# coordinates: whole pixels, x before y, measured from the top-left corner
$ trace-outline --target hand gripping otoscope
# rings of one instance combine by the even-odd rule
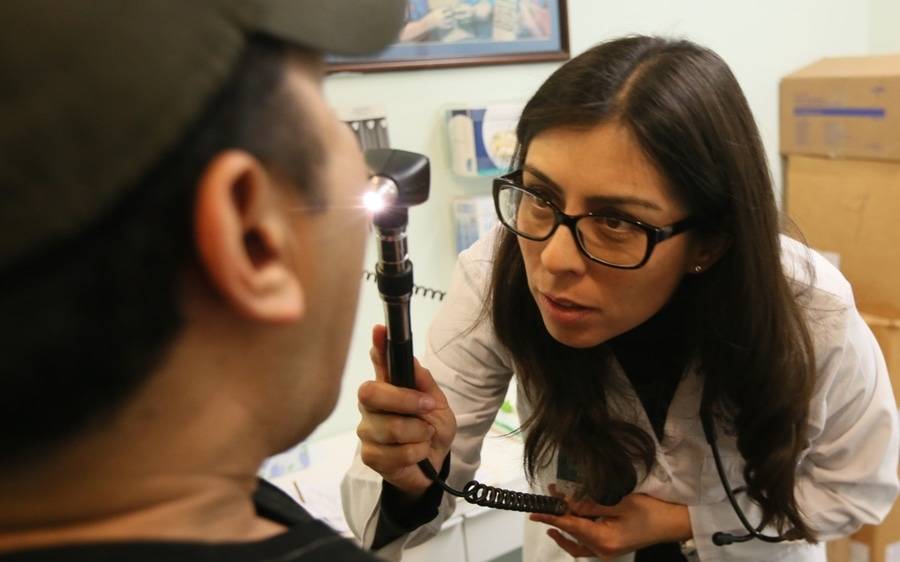
[[[380,295],[384,303],[387,334],[386,350],[388,375],[391,383],[397,386],[415,388],[412,338],[410,316],[410,298],[413,291],[413,268],[407,252],[407,240],[408,208],[426,201],[429,193],[430,171],[428,158],[417,153],[388,149],[371,149],[364,154],[372,175],[370,181],[371,191],[366,196],[367,206],[374,212],[373,221],[378,241],[379,255],[376,270],[376,279]],[[470,503],[500,509],[561,515],[566,512],[566,503],[558,498],[499,489],[471,481],[460,491],[449,486],[440,477],[426,458],[417,464],[426,476],[437,483],[448,493],[463,498]]]

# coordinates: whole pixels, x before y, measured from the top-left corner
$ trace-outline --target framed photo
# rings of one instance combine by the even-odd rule
[[[328,72],[367,72],[446,67],[552,61],[569,59],[569,51],[566,0],[408,0],[406,23],[401,32],[397,42],[375,56],[359,57],[330,56],[326,59]]]

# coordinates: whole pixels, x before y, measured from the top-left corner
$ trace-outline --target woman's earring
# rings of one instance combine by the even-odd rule
[[[700,265],[695,265],[693,269],[693,270],[695,273],[699,273],[703,271],[703,267]]]

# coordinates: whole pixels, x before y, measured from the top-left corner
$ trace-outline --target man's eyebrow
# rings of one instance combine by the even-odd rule
[[[643,198],[625,196],[590,196],[585,198],[585,203],[589,206],[614,205],[634,205],[658,211],[663,209],[656,204]],[[524,164],[522,169],[531,174],[551,188],[555,195],[560,196],[564,190],[544,173],[532,165]]]

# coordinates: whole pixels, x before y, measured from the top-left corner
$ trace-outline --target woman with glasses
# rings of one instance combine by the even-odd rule
[[[457,489],[471,479],[480,461],[480,447],[513,377],[517,378],[526,469],[536,493],[569,493],[566,516],[532,515],[525,527],[524,556],[527,561],[560,561],[583,556],[622,561],[719,560],[825,561],[823,540],[851,533],[863,523],[876,523],[889,511],[897,492],[897,412],[882,355],[854,305],[851,289],[840,273],[807,247],[779,233],[779,218],[763,148],[748,105],[731,71],[717,55],[690,42],[635,36],[596,46],[559,68],[527,103],[518,126],[514,172],[494,181],[493,194],[501,227],[460,256],[449,295],[430,329],[424,367],[417,370],[418,392],[384,383],[383,328],[375,329],[373,356],[378,378],[359,388],[361,452],[342,486],[349,523],[366,545],[389,557],[434,535],[455,501],[421,473],[415,462],[426,459]]]

